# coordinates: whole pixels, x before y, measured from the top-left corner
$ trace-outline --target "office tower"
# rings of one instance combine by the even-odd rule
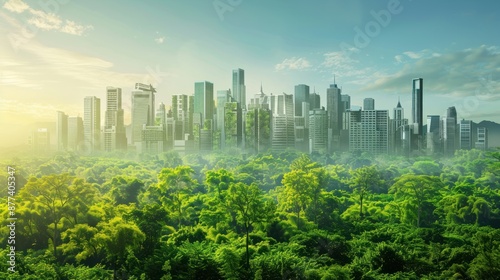
[[[427,118],[427,145],[428,153],[432,155],[432,154],[441,153],[442,151],[442,143],[440,130],[441,124],[440,116],[438,115],[428,115]]]
[[[188,111],[189,106],[188,102],[189,98],[187,95],[172,95],[172,107],[173,129],[173,134],[174,140],[185,140],[185,133],[191,134],[188,132],[189,122],[189,109]]]
[[[241,106],[242,110],[246,110],[246,94],[245,79],[244,70],[239,68],[234,70],[233,69],[232,78],[233,85],[232,90],[233,98],[238,102],[240,103],[240,108]]]
[[[453,117],[447,117],[449,116],[442,118],[441,125],[441,135],[443,143],[443,151],[445,155],[450,156],[454,155],[456,148],[457,138],[457,128],[456,119]]]
[[[225,105],[227,102],[231,102],[234,100],[231,95],[231,90],[229,89],[227,90],[221,90],[217,91],[217,110],[216,108],[217,116],[216,127],[219,132],[220,132],[221,142],[220,141],[221,148],[225,148],[225,137],[224,120],[225,116],[224,115]]]
[[[131,94],[132,102],[131,122],[132,130],[132,136],[131,143],[136,146],[137,150],[140,151],[140,146],[142,142],[142,130],[144,125],[149,126],[154,125],[155,115],[155,95],[156,91],[151,85],[147,85],[139,83],[135,83],[135,89]]]
[[[347,112],[346,111],[351,109],[351,100],[349,95],[345,94],[341,94],[341,105],[343,112]]]
[[[375,110],[375,100],[372,98],[365,98],[363,102],[363,110]]]
[[[300,84],[295,86],[294,98],[295,102],[294,101],[295,107],[295,116],[304,116],[308,114],[308,112],[302,112],[302,103],[304,102],[309,103],[310,91],[310,89],[308,85],[302,84]]]
[[[107,87],[106,100],[105,123],[103,131],[103,147],[104,151],[126,150],[127,146],[126,133],[124,123],[124,112],[122,108],[122,95],[121,88]]]
[[[83,143],[84,145],[84,137],[83,120],[81,117],[75,116],[72,116],[68,117],[68,150],[73,151],[80,151],[84,148]]]
[[[309,111],[309,130],[310,148],[310,152],[317,152],[322,153],[326,152],[327,146],[328,134],[327,136],[328,128],[328,122],[327,113],[324,108],[318,109],[316,108]]]
[[[206,120],[213,120],[214,114],[214,104],[213,87],[213,83],[212,83],[206,81],[202,82],[195,82],[194,105],[194,113],[198,113],[201,114],[201,124]]]
[[[472,149],[473,138],[472,135],[472,121],[468,120],[461,120],[459,124],[459,149],[468,149],[466,150]]]
[[[351,111],[345,114],[348,118],[349,144],[349,151],[360,151],[369,152],[373,154],[381,154],[388,153],[388,149],[389,137],[388,133],[389,129],[389,114],[387,110],[371,110],[367,111]]]
[[[56,129],[57,145],[57,149],[60,151],[66,151],[68,147],[68,116],[64,112],[58,111],[57,114]]]
[[[141,144],[138,151],[143,154],[157,154],[165,152],[165,145],[166,137],[165,128],[163,125],[153,126],[149,126],[145,124],[141,130]]]
[[[101,126],[100,103],[100,99],[94,96],[87,96],[84,100],[84,117],[83,121],[84,131],[84,138],[85,152],[90,153],[100,150],[100,132]]]
[[[450,118],[454,118],[456,122],[458,120],[457,117],[457,112],[455,107],[454,106],[447,108],[447,117]]]
[[[327,91],[327,103],[328,127],[328,152],[331,153],[335,150],[339,150],[340,140],[340,131],[342,127],[342,115],[343,113],[341,99],[341,89],[337,87],[337,84],[331,84]]]
[[[488,131],[486,127],[477,127],[477,139],[475,143],[475,148],[478,149],[483,150],[487,150],[488,148]]]
[[[315,93],[310,93],[309,98],[310,108],[311,110],[315,109],[319,109],[321,108],[320,99],[320,95],[314,92]]]
[[[272,131],[271,148],[275,151],[282,151],[288,148],[292,148],[295,146],[294,123],[294,114],[293,95],[284,93],[277,95],[272,95],[270,99],[271,103],[272,119]]]
[[[403,150],[402,147],[402,141],[401,137],[404,126],[408,125],[408,120],[404,118],[404,110],[399,100],[397,105],[393,111],[393,119],[389,121],[391,122],[390,133],[390,142],[389,147],[391,151],[397,154],[401,154]]]
[[[31,145],[32,151],[34,154],[39,155],[45,155],[49,153],[50,151],[50,135],[49,128],[42,128],[40,127],[33,130],[30,138],[29,139],[29,144]]]
[[[310,107],[308,102],[302,102],[301,110],[301,115],[296,115],[294,119],[295,127],[295,148],[299,151],[305,153],[309,153],[309,113]]]
[[[224,119],[224,148],[233,147],[240,147],[242,143],[242,110],[238,102],[226,102],[224,106],[224,114],[223,112]]]
[[[160,103],[158,106],[158,109],[156,110],[155,125],[165,125],[166,123],[167,114],[165,104],[161,102]]]
[[[269,97],[265,95],[261,86],[260,92],[255,97],[250,100],[250,104],[248,105],[248,109],[245,115],[245,131],[244,135],[245,141],[245,148],[249,151],[255,153],[259,153],[267,151],[270,147],[271,141],[271,126],[272,114],[270,108],[270,101]]]
[[[416,126],[416,130],[414,132],[421,136],[423,135],[423,82],[423,78],[417,78],[412,80],[413,89],[412,92],[412,123]]]

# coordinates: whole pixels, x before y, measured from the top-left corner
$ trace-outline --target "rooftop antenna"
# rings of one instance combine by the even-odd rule
[[[336,78],[334,73],[334,84],[336,84]]]

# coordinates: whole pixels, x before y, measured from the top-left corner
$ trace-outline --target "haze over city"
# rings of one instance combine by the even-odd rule
[[[0,126],[5,134],[0,145],[9,146],[26,142],[30,125],[35,122],[55,122],[57,111],[83,116],[83,100],[85,96],[105,97],[107,85],[122,88],[126,124],[130,123],[130,94],[136,82],[153,84],[157,90],[156,101],[169,105],[173,94],[194,94],[194,82],[206,80],[214,83],[214,90],[231,89],[231,70],[245,68],[247,101],[263,87],[265,93],[293,93],[296,84],[307,84],[321,96],[322,105],[326,106],[326,89],[335,81],[345,94],[351,95],[351,104],[361,106],[365,97],[375,98],[375,108],[392,111],[399,99],[408,114],[411,107],[411,79],[421,77],[425,80],[424,115],[445,115],[447,107],[456,106],[459,119],[500,121],[499,107],[500,42],[496,28],[500,25],[496,12],[500,8],[498,2],[445,1],[437,3],[429,1],[383,1],[377,2],[349,1],[322,1],[313,4],[302,1],[271,2],[259,1],[125,1],[32,1],[10,0],[0,2]]]

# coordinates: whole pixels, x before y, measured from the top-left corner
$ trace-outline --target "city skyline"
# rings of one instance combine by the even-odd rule
[[[95,1],[58,3],[45,6],[37,1],[8,0],[0,4],[0,36],[6,40],[0,40],[0,127],[10,135],[9,140],[2,140],[1,147],[24,142],[29,128],[34,121],[55,122],[57,110],[71,116],[83,116],[82,100],[86,96],[95,96],[104,100],[107,86],[121,88],[126,124],[130,124],[131,93],[135,83],[151,83],[157,89],[156,101],[170,105],[172,95],[184,94],[193,95],[193,82],[208,80],[214,84],[213,92],[232,88],[232,70],[240,68],[245,70],[246,102],[258,92],[262,83],[266,93],[293,94],[295,85],[304,84],[321,96],[321,102],[324,107],[328,85],[336,82],[351,98],[351,104],[361,106],[365,98],[375,98],[377,108],[392,110],[400,98],[402,107],[409,113],[411,109],[411,79],[421,77],[425,80],[424,115],[444,115],[447,107],[456,106],[459,119],[500,121],[497,108],[500,103],[498,76],[500,72],[500,39],[495,36],[498,23],[495,13],[498,3],[489,0],[480,4],[470,2],[390,1],[377,3],[322,1],[313,5],[292,1],[288,2],[284,13],[280,4],[261,1],[242,1],[226,10],[213,6],[217,1],[200,2],[196,5],[173,1],[151,1],[144,3],[109,1],[105,3]],[[309,15],[309,21],[295,21],[299,15]],[[340,10],[335,17],[326,16]]]

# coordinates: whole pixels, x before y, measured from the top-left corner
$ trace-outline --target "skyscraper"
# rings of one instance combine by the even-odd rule
[[[413,89],[412,90],[412,122],[416,127],[416,131],[414,130],[418,135],[423,136],[423,78],[417,78],[412,80]]]
[[[107,87],[106,98],[105,124],[103,132],[104,133],[103,142],[103,147],[104,151],[125,150],[127,146],[126,134],[125,130],[124,121],[124,112],[122,108],[122,95],[121,88]]]
[[[472,121],[468,120],[461,120],[459,126],[459,148],[468,150],[472,149],[473,145],[472,128]]]
[[[341,89],[337,87],[337,84],[331,84],[327,91],[327,103],[328,127],[328,152],[331,153],[335,150],[338,150],[340,143],[340,131],[342,128],[342,115],[343,113],[341,99]]]
[[[389,129],[389,115],[387,110],[365,110],[361,111],[351,111],[345,114],[350,119],[347,120],[349,133],[349,151],[363,151],[370,152],[374,154],[381,154],[388,153],[388,149],[389,137],[388,133]]]
[[[320,99],[320,95],[314,92],[315,93],[310,93],[309,97],[310,109],[311,110],[316,109],[320,109],[321,107]]]
[[[131,143],[136,146],[140,145],[142,136],[142,130],[144,125],[150,126],[154,125],[155,115],[155,95],[156,91],[151,85],[147,85],[139,83],[135,83],[135,89],[132,93],[132,112],[131,116],[132,124],[132,136]]]
[[[232,78],[233,85],[232,92],[233,96],[236,101],[240,103],[240,107],[244,110],[246,109],[246,94],[245,79],[244,70],[239,68],[234,70],[233,69]]]
[[[258,153],[266,151],[270,148],[271,140],[271,126],[272,114],[270,108],[270,98],[265,95],[261,86],[260,92],[256,94],[255,98],[252,98],[245,116],[244,136],[245,140],[245,147],[249,152]]]
[[[427,147],[428,151],[432,156],[432,154],[441,153],[442,151],[442,143],[440,129],[441,124],[440,117],[439,115],[428,115],[427,118]]]
[[[207,120],[213,120],[214,116],[214,106],[213,83],[206,81],[201,82],[195,82],[194,105],[194,113],[201,114],[201,125]]]
[[[64,112],[58,111],[57,114],[56,128],[57,146],[59,151],[63,151],[67,150],[68,144],[68,116]]]
[[[231,102],[234,100],[231,95],[231,90],[227,89],[229,90],[221,90],[217,91],[217,110],[216,108],[217,116],[216,127],[219,132],[220,132],[221,142],[220,141],[221,148],[225,148],[225,137],[224,120],[225,116],[224,115],[225,105],[227,102]]]
[[[328,130],[327,113],[324,108],[319,109],[313,109],[309,111],[309,130],[310,148],[310,152],[319,152],[323,153],[326,152],[328,136],[327,133]]]
[[[294,123],[294,116],[293,95],[284,93],[277,95],[272,95],[271,98],[272,124],[272,149],[276,151],[282,151],[288,148],[292,148],[295,146]]]
[[[341,101],[342,105],[341,105],[343,112],[347,112],[346,111],[351,109],[351,101],[350,96],[346,94],[342,94],[341,97]]]
[[[301,116],[303,117],[308,115],[308,112],[302,112],[302,103],[304,102],[309,103],[310,91],[310,89],[308,85],[302,84],[300,84],[295,86],[294,96],[295,104],[295,116]]]
[[[172,102],[173,124],[173,132],[174,140],[185,140],[185,134],[188,133],[189,122],[188,111],[188,103],[189,97],[186,95],[172,95]]]
[[[375,110],[375,100],[372,98],[365,98],[363,102],[363,110]]]
[[[94,152],[100,149],[100,134],[101,124],[100,103],[100,99],[94,96],[88,96],[84,98],[84,117],[83,121],[84,131],[84,138],[85,152],[90,153]]]
[[[69,116],[68,119],[68,150],[73,151],[81,151],[83,148],[84,140],[83,121],[81,117],[77,116]]]

